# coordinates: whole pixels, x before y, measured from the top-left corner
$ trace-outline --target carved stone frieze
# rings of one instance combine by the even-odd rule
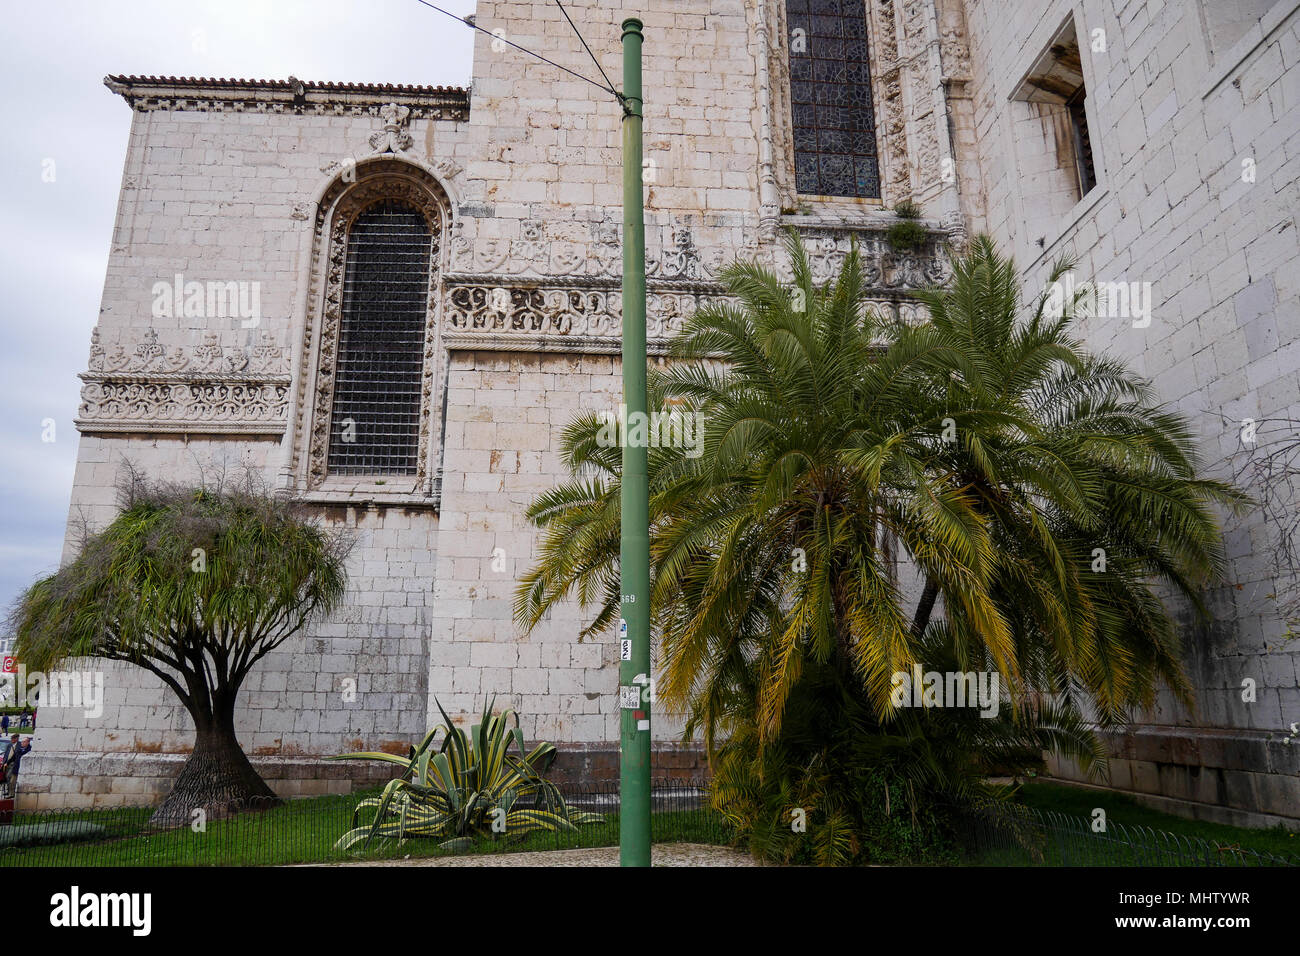
[[[911,195],[909,148],[903,90],[904,77],[898,49],[898,27],[894,0],[874,0],[868,8],[874,28],[869,33],[874,99],[877,105],[876,118],[880,150],[882,198],[886,207],[891,206]]]
[[[838,274],[855,243],[862,259],[864,282],[868,289],[884,292],[904,292],[944,283],[949,278],[950,270],[948,259],[932,239],[917,253],[897,253],[891,249],[885,239],[883,230],[854,230],[842,228],[800,228],[813,275],[817,282],[831,281]],[[773,264],[780,275],[788,279],[791,275],[787,261],[782,256]]]
[[[82,432],[225,433],[283,433],[288,419],[290,380],[283,351],[267,332],[263,332],[257,345],[248,347],[222,345],[217,333],[207,333],[200,345],[164,347],[153,329],[147,329],[133,347],[119,343],[110,350],[103,349],[97,328],[93,333],[87,372],[80,376],[84,382],[76,425]]]
[[[109,89],[125,98],[135,111],[191,111],[221,113],[260,113],[329,116],[383,117],[383,110],[395,105],[410,111],[407,120],[468,120],[470,106],[468,90],[462,88],[301,82],[291,78],[287,81],[223,80],[165,77],[110,76],[104,79]]]
[[[922,189],[937,184],[944,180],[943,170],[940,164],[940,149],[935,123],[935,113],[931,112],[918,120],[916,126],[915,158],[918,170],[918,186]]]
[[[504,271],[500,273],[448,273],[441,339],[444,347],[522,351],[618,352],[621,340],[622,302],[616,276],[566,275],[526,276]],[[856,243],[871,301],[905,318],[916,318],[921,307],[910,301],[906,292],[946,281],[949,275],[948,261],[935,239],[916,254],[898,254],[889,248],[882,230],[800,226],[815,281],[832,281]],[[651,352],[664,352],[669,339],[680,330],[684,319],[703,305],[728,299],[725,288],[713,278],[679,280],[650,278],[647,291],[647,338]],[[777,272],[787,282],[792,278],[792,269],[781,245],[773,243],[754,249],[749,256]]]
[[[877,26],[875,33],[877,39],[874,49],[880,69],[889,69],[898,62],[897,27],[893,0],[876,0],[873,5]]]
[[[907,129],[901,85],[901,68],[896,68],[882,79],[882,115],[884,130],[885,154],[884,153],[885,181],[884,193],[887,203],[893,204],[911,195],[910,163],[908,153]]]
[[[903,0],[902,6],[903,22],[903,30],[899,53],[901,59],[906,61],[921,55],[928,38],[926,26],[928,17],[932,14],[933,0]]]
[[[119,343],[107,350],[101,345],[99,329],[93,330],[87,368],[93,375],[210,374],[241,375],[246,374],[274,378],[288,375],[287,360],[283,349],[276,345],[270,333],[262,330],[257,345],[247,347],[223,345],[217,332],[204,333],[202,344],[187,346],[176,345],[169,348],[159,342],[156,330],[146,328],[135,345]]]
[[[501,284],[487,282],[449,285],[442,338],[447,348],[540,351],[616,352],[620,348],[622,315],[621,289],[606,282],[581,286],[565,284],[563,277],[553,277],[551,282],[510,286],[510,277],[497,277]],[[669,338],[680,331],[684,319],[706,303],[725,298],[722,287],[708,282],[685,287],[647,290],[647,338],[651,352],[663,350]]]
[[[191,433],[283,433],[286,427],[290,386],[288,381],[272,382],[215,380],[173,381],[110,379],[94,379],[83,375],[86,380],[81,392],[81,402],[75,424],[82,433],[106,432]]]
[[[525,222],[518,238],[452,239],[450,282],[467,285],[482,284],[517,287],[526,284],[521,280],[536,279],[538,289],[550,284],[563,286],[562,278],[571,277],[575,285],[598,280],[619,280],[622,268],[619,230],[604,225],[593,228],[593,240],[585,245],[566,240],[548,240],[540,223]],[[797,223],[796,228],[809,241],[809,253],[820,280],[835,274],[852,241],[856,241],[868,263],[873,282],[886,289],[919,288],[945,274],[945,258],[931,245],[915,255],[897,256],[886,246],[883,226],[826,226]],[[698,248],[688,227],[664,227],[661,244],[646,249],[646,275],[652,285],[656,282],[716,283],[722,268],[736,257],[784,268],[781,242],[753,242],[736,250]]]
[[[536,277],[566,275],[617,278],[622,272],[621,228],[612,225],[600,224],[591,226],[588,240],[579,242],[569,238],[548,237],[541,222],[524,221],[517,237],[478,237],[454,236],[451,245],[450,269],[454,272]],[[706,261],[696,244],[689,226],[674,224],[647,228],[646,273],[648,278],[698,280],[709,279],[724,262],[720,253]]]
[[[341,117],[346,116],[379,116],[379,105],[351,105],[340,103],[310,103],[296,109],[292,104],[251,99],[208,99],[200,97],[158,97],[139,97],[131,105],[138,112],[179,110],[217,113],[292,113]],[[411,104],[411,119],[444,120],[465,122],[468,118],[468,106],[459,104],[435,105],[421,105]]]

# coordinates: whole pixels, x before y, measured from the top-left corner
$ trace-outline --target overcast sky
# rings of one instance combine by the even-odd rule
[[[0,604],[6,609],[24,586],[58,566],[79,438],[73,424],[90,339],[100,302],[130,120],[129,106],[101,84],[107,74],[141,74],[400,83],[467,86],[471,78],[471,30],[411,0],[40,0],[34,3],[4,4],[0,26],[0,212],[0,484]],[[438,0],[438,5],[461,16],[474,11],[474,0]],[[42,441],[46,419],[54,420],[53,442]],[[54,182],[42,181],[52,161]]]

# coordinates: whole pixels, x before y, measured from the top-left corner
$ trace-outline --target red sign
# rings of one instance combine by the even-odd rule
[[[17,673],[18,667],[18,662],[16,658],[12,656],[5,656],[3,659],[3,673],[9,674],[13,673]]]

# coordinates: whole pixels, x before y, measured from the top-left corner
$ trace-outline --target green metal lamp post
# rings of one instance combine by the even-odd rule
[[[622,866],[650,866],[650,691],[651,659],[649,633],[649,539],[647,446],[633,447],[625,430],[622,443],[621,517],[620,726],[620,841]],[[642,22],[631,17],[622,23],[624,116],[622,122],[623,176],[622,366],[624,401],[628,423],[646,414],[646,326],[645,239],[642,170]]]

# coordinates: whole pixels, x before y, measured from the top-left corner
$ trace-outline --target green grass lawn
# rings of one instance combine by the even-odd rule
[[[1108,822],[1129,826],[1141,826],[1189,837],[1196,837],[1225,846],[1236,846],[1260,852],[1281,855],[1294,854],[1300,857],[1300,836],[1279,826],[1266,829],[1250,829],[1185,818],[1145,807],[1130,797],[1114,793],[1035,781],[1023,787],[1017,795],[1020,802],[1035,809],[1090,819],[1094,808],[1104,808]]]
[[[1001,826],[975,826],[976,837],[969,842],[967,864],[990,866],[1062,865],[1077,866],[1213,866],[1276,865],[1250,856],[1251,851],[1300,862],[1300,840],[1283,829],[1248,829],[1191,820],[1149,809],[1124,795],[1035,781],[1019,789],[1014,801],[1040,814],[1059,814],[1055,820],[1040,816],[1019,820],[1007,813]],[[1093,809],[1105,810],[1107,827],[1102,833],[1091,830]]]
[[[39,846],[0,846],[0,866],[151,866],[274,865],[431,857],[449,854],[432,839],[419,838],[345,854],[332,848],[337,839],[351,827],[355,803],[374,792],[293,800],[272,809],[209,822],[204,833],[187,828],[158,832],[145,829],[151,808],[129,808],[52,814],[19,814],[10,835],[16,838],[20,827],[42,824],[42,832],[88,821],[108,831],[103,837]],[[965,862],[977,865],[1126,865],[1171,862],[1149,857],[1136,858],[1113,825],[1107,835],[1093,835],[1086,826],[1095,807],[1103,807],[1111,824],[1146,827],[1185,837],[1198,837],[1223,846],[1245,848],[1278,855],[1300,854],[1300,838],[1281,829],[1253,830],[1188,820],[1143,807],[1127,796],[1036,781],[1019,789],[1017,801],[1034,810],[1059,813],[1080,822],[1068,832],[1014,839],[1001,830]],[[482,840],[464,852],[479,854],[615,846],[619,841],[617,810],[605,813],[601,821],[567,834],[540,832]],[[706,807],[656,812],[651,819],[655,843],[687,842],[723,845],[732,843],[732,832],[719,815]]]
[[[366,793],[295,800],[266,811],[244,813],[230,819],[210,821],[203,833],[187,828],[152,833],[144,829],[150,809],[126,809],[59,815],[60,821],[90,820],[109,829],[112,838],[17,848],[0,848],[0,866],[131,866],[280,865],[298,863],[324,863],[448,855],[433,839],[414,838],[399,846],[394,841],[359,852],[344,853],[333,849],[334,842],[351,827],[353,808]],[[482,840],[463,853],[488,853],[581,848],[618,845],[618,813],[605,813],[601,821],[567,833],[540,832]],[[707,809],[656,812],[651,820],[654,842],[726,843],[729,833],[719,817]],[[16,826],[51,820],[49,815],[28,815],[15,819]]]

